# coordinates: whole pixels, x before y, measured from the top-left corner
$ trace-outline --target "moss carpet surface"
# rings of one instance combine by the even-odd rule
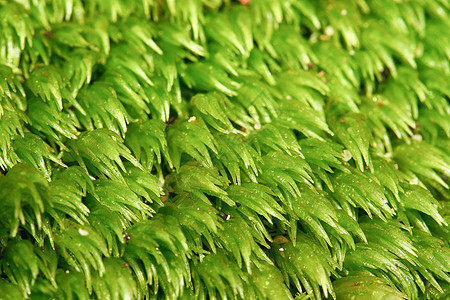
[[[443,0],[81,0],[0,0],[0,233],[0,299],[367,299],[450,299],[450,206],[449,202],[450,150],[450,34],[449,1]]]

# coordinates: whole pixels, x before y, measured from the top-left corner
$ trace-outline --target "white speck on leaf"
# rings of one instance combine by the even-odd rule
[[[420,135],[414,135],[413,134],[412,139],[418,141],[422,141],[423,137]]]
[[[87,230],[80,228],[78,230],[79,234],[83,236],[87,236],[89,233]]]
[[[418,178],[416,177],[409,181],[410,184],[414,185],[418,185],[419,183]]]
[[[352,157],[352,156],[349,150],[344,150],[343,153],[343,157],[344,161],[349,161]]]

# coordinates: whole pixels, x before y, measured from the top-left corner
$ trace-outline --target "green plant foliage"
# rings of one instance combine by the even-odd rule
[[[120,157],[123,157],[133,164],[134,166],[141,167],[141,166],[135,157],[131,155],[131,151],[124,145],[120,137],[113,132],[105,129],[96,129],[98,130],[87,131],[76,140],[71,148],[71,155],[87,172],[90,171],[95,175],[101,177],[107,177],[118,180],[123,180],[123,176],[120,170],[126,172],[125,167]]]
[[[181,164],[182,154],[186,154],[208,167],[212,167],[212,161],[209,152],[210,151],[217,153],[217,151],[213,137],[211,133],[203,120],[192,117],[188,120],[178,120],[167,129],[167,138],[169,146],[169,153],[174,163],[175,168],[179,168]],[[179,140],[183,141],[181,143],[175,142]]]
[[[365,298],[376,299],[390,299],[394,300],[407,299],[407,296],[396,289],[389,285],[387,281],[382,278],[369,275],[355,275],[344,277],[333,282],[333,285],[336,292],[336,297],[339,299],[361,299]]]
[[[218,136],[215,139],[218,145],[219,153],[214,158],[214,163],[219,166],[222,165],[226,168],[231,176],[233,182],[240,184],[243,176],[250,178],[251,181],[255,182],[257,181],[256,177],[261,169],[257,166],[257,161],[261,161],[261,157],[254,148],[249,145],[243,143],[244,140],[242,136],[238,134],[231,134]],[[241,169],[243,174],[241,175]]]
[[[0,299],[190,299],[365,299],[448,299],[450,294],[450,80],[450,3],[446,0],[91,0],[0,0]]]
[[[292,281],[292,283],[300,293],[305,289],[308,294],[315,293],[320,293],[319,288],[321,288],[326,298],[330,292],[333,296],[334,292],[331,285],[330,278],[331,272],[337,267],[335,262],[328,251],[319,246],[317,242],[304,235],[297,235],[297,242],[295,246],[289,240],[280,238],[279,239],[283,244],[278,244],[275,242],[272,249],[276,264],[279,265],[286,282]]]

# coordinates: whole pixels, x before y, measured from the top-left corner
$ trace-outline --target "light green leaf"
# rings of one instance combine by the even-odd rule
[[[384,193],[383,188],[376,179],[358,172],[355,169],[351,169],[352,173],[348,173],[336,172],[336,175],[331,179],[335,190],[333,195],[342,205],[347,201],[351,206],[363,208],[370,217],[374,214],[383,220],[390,219],[396,212],[388,205],[388,201]],[[348,213],[352,216],[351,212]]]
[[[205,193],[209,195],[218,197],[231,206],[235,205],[233,201],[229,198],[223,188],[228,184],[228,180],[218,174],[217,170],[213,168],[202,167],[198,166],[198,163],[186,163],[178,170],[178,174],[172,175],[169,179],[169,188],[173,185],[173,189],[178,193],[183,192]]]
[[[224,166],[231,176],[231,181],[240,184],[242,176],[245,179],[247,176],[251,181],[256,182],[260,168],[256,165],[261,159],[259,153],[252,147],[246,143],[243,136],[236,134],[229,134],[227,135],[220,135],[215,137],[215,141],[217,145],[218,152],[219,153],[213,156],[213,163],[220,169]],[[221,170],[224,176],[226,176],[226,172]],[[241,170],[243,174],[241,175]]]
[[[266,185],[272,189],[280,199],[284,200],[288,193],[294,197],[300,197],[301,193],[296,183],[305,183],[310,186],[312,185],[313,181],[311,175],[311,169],[305,160],[299,156],[290,156],[286,154],[278,152],[272,152],[262,157],[262,164],[260,165],[261,173],[258,177],[258,181]],[[287,206],[292,207],[291,203]]]
[[[121,138],[113,132],[106,129],[98,129],[85,132],[74,142],[70,143],[71,154],[76,161],[88,172],[88,170],[97,176],[106,177],[117,180],[122,181],[124,180],[121,171],[126,172],[126,170],[121,158],[122,157],[138,168],[142,168],[142,167],[135,157],[131,155],[131,151],[123,144]]]
[[[232,79],[228,77],[224,70],[223,70],[218,66],[207,61],[202,61],[200,62],[192,63],[186,66],[186,69],[182,72],[180,74],[185,84],[190,88],[194,88],[201,91],[207,91],[216,90],[221,92],[229,96],[238,96],[237,90],[240,86],[240,84]]]
[[[400,169],[407,174],[416,174],[422,177],[422,176],[428,181],[434,181],[440,184],[445,188],[448,189],[449,187],[436,172],[436,171],[450,177],[450,157],[445,153],[423,141],[413,141],[410,145],[404,144],[399,145],[395,150],[393,154],[393,157],[398,164]]]
[[[129,223],[143,220],[154,212],[152,208],[146,204],[126,185],[120,182],[103,179],[95,180],[95,190],[98,197],[98,203],[107,207],[111,210],[120,213],[123,218]],[[92,197],[90,201],[96,201]]]
[[[63,103],[62,94],[63,82],[61,76],[55,67],[41,67],[33,71],[30,77],[26,82],[27,86],[32,92],[36,96],[40,97],[44,102],[48,102],[52,106],[60,110],[64,109],[63,108]]]
[[[147,293],[149,283],[156,291],[160,285],[162,289],[166,294],[176,297],[180,295],[184,286],[189,280],[189,268],[188,261],[189,251],[186,239],[177,220],[173,217],[167,215],[163,217],[159,215],[152,219],[139,222],[128,229],[128,234],[130,238],[125,250],[123,258],[130,265],[137,277],[139,288],[143,295]]]
[[[87,88],[82,90],[78,98],[78,101],[83,109],[87,113],[76,113],[77,117],[83,127],[88,130],[93,130],[99,128],[105,128],[119,135],[124,136],[127,129],[127,125],[130,119],[129,115],[122,104],[118,99],[117,95],[113,88],[108,84],[104,83],[94,83]]]
[[[167,143],[164,131],[166,125],[162,121],[151,119],[143,122],[139,122],[130,124],[125,140],[125,144],[129,147],[137,159],[148,171],[152,170],[153,166],[158,167],[162,161],[162,157],[164,157],[172,169],[173,165],[167,149]]]
[[[214,139],[203,120],[192,116],[189,120],[176,120],[175,123],[170,126],[167,131],[167,139],[169,147],[169,153],[175,168],[180,168],[182,154],[185,153],[189,155],[199,162],[206,166],[211,167],[212,163],[209,151],[210,150],[217,154],[217,151]]]
[[[59,254],[65,259],[67,263],[78,271],[84,273],[85,283],[90,292],[92,288],[92,271],[102,274],[105,272],[102,256],[108,257],[109,255],[106,244],[102,237],[97,233],[95,229],[87,225],[79,225],[74,223],[67,219],[65,222],[64,229],[60,232],[55,234],[55,244]]]
[[[232,106],[232,105],[228,98],[222,94],[215,92],[205,94],[198,94],[193,97],[190,102],[194,107],[194,113],[198,116],[202,118],[206,123],[216,130],[223,133],[228,134],[228,133],[237,132],[237,131],[233,126],[227,115],[227,111],[232,110],[232,108],[227,109],[227,107]]]
[[[93,280],[93,293],[100,299],[120,299],[129,300],[136,299],[137,295],[137,285],[133,277],[131,269],[127,266],[125,261],[119,258],[110,258],[104,260],[105,272],[102,276],[96,276]]]
[[[357,166],[363,173],[364,169],[364,163],[368,166],[370,170],[373,170],[372,160],[369,151],[369,146],[372,140],[372,134],[366,118],[363,114],[350,112],[349,113],[334,111],[333,113],[329,110],[331,127],[337,138],[341,143],[347,147],[356,163]]]
[[[408,209],[413,209],[429,215],[439,224],[447,225],[444,220],[442,216],[439,214],[438,209],[439,204],[435,198],[433,198],[432,194],[427,190],[422,187],[415,185],[404,185],[403,188],[404,192],[400,194],[400,201],[403,206]]]
[[[355,299],[392,300],[400,300],[407,299],[407,295],[406,295],[390,285],[389,282],[382,278],[371,275],[354,275],[352,276],[346,276],[333,282],[333,286],[336,294],[337,299],[341,299],[345,300],[350,299]]]
[[[312,239],[303,234],[299,234],[297,238],[297,242],[295,246],[287,239],[275,238],[272,250],[275,259],[275,263],[281,270],[285,281],[288,285],[291,280],[296,289],[301,293],[304,289],[308,294],[312,294],[318,298],[323,294],[324,298],[330,295],[334,297],[334,291],[330,279],[331,274],[337,266],[335,261],[331,257],[329,253]]]
[[[15,242],[10,242],[5,250],[4,255],[5,259],[2,259],[2,265],[1,263],[2,270],[11,281],[19,286],[22,291],[26,294],[31,294],[31,288],[35,280],[39,273],[39,260],[33,251],[33,247],[30,241],[26,240],[18,240]]]

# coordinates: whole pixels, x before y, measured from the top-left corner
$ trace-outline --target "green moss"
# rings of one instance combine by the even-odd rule
[[[449,1],[445,0],[390,1],[386,0],[239,0],[0,0],[0,295],[0,299],[316,299],[447,299],[450,292],[449,178],[450,174],[450,35]]]

